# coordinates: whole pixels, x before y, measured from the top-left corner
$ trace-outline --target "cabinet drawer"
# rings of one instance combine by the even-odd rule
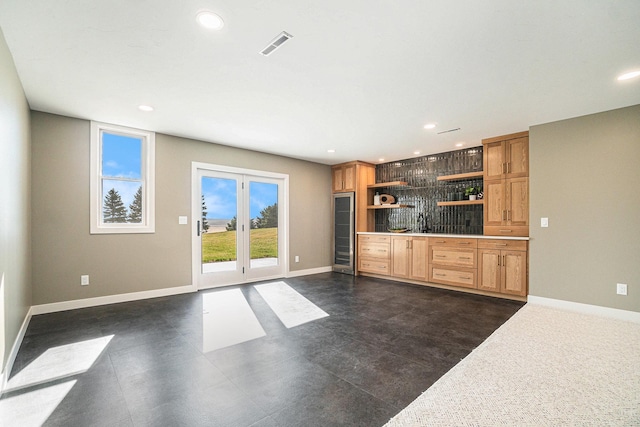
[[[491,236],[506,236],[529,237],[529,226],[484,226],[484,235]]]
[[[477,251],[474,249],[464,249],[445,247],[437,247],[431,247],[430,254],[430,263],[447,266],[454,266],[470,268],[476,268]]]
[[[447,237],[443,238],[439,237],[429,238],[429,244],[433,246],[446,246],[450,247],[471,248],[476,248],[478,239],[468,238],[451,238]]]
[[[364,257],[390,259],[390,245],[388,244],[372,243],[367,242],[359,244],[359,256]]]
[[[366,234],[364,235],[359,235],[358,237],[360,242],[366,242],[385,243],[389,243],[390,241],[390,236],[386,235],[378,235]]]
[[[468,269],[452,269],[442,268],[435,266],[431,266],[429,274],[429,281],[436,283],[446,284],[470,288],[476,288],[476,270]]]
[[[503,249],[514,250],[527,251],[527,241],[515,240],[486,239],[485,239],[478,239],[478,249]]]
[[[390,267],[390,261],[384,259],[364,258],[360,257],[358,263],[359,267],[359,271],[363,272],[367,272],[382,275],[389,275]]]

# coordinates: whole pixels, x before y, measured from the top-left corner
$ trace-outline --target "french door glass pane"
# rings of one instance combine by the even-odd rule
[[[278,266],[278,185],[273,183],[257,182],[251,181],[249,187],[250,232],[249,242],[250,250],[250,268]]]
[[[202,177],[201,183],[202,195],[202,236],[201,240],[202,244],[202,273],[209,273],[225,271],[233,271],[237,269],[237,225],[238,205],[237,180],[209,177]]]

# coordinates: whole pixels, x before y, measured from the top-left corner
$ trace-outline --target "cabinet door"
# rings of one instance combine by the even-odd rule
[[[483,249],[478,250],[479,264],[479,268],[478,275],[479,273],[478,289],[495,292],[500,292],[501,288],[501,250]]]
[[[528,178],[517,178],[505,180],[505,193],[507,216],[507,224],[511,226],[529,226],[529,205],[528,182]]]
[[[409,269],[410,251],[409,247],[410,241],[409,237],[401,236],[391,236],[391,275],[396,277],[405,278],[409,278]]]
[[[528,141],[528,137],[523,137],[519,138],[511,139],[504,142],[505,146],[506,178],[512,178],[528,176],[529,172]]]
[[[344,187],[344,176],[343,171],[344,173],[343,167],[336,167],[332,169],[332,180],[333,192],[339,192],[343,191]]]
[[[484,181],[484,226],[501,226],[506,219],[504,187],[503,181]]]
[[[499,141],[491,143],[485,144],[483,148],[484,164],[484,178],[485,180],[499,179],[503,177],[505,169],[505,164],[504,146],[502,141]]]
[[[411,241],[411,255],[410,266],[411,270],[410,279],[426,281],[428,274],[427,266],[428,250],[428,239],[421,237],[413,237]]]
[[[526,296],[527,292],[527,253],[520,251],[501,251],[502,276],[501,283],[501,292],[507,294],[522,296]]]
[[[343,168],[343,191],[356,191],[356,165],[345,165]]]

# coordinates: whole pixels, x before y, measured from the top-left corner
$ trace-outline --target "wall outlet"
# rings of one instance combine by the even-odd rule
[[[179,216],[178,219],[178,224],[180,225],[184,225],[188,224],[188,217],[186,216]]]
[[[299,256],[295,256],[295,262],[298,263],[299,261]]]
[[[617,294],[620,295],[627,295],[627,284],[623,284],[619,283],[617,285]]]
[[[81,275],[81,283],[79,283],[83,286],[85,286],[89,285],[89,275]]]
[[[549,224],[548,218],[544,217],[542,218],[541,219],[541,227],[546,228],[550,225]]]

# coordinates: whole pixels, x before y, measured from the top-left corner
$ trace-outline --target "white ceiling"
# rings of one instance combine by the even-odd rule
[[[545,0],[529,1],[497,0],[324,0],[320,2],[289,0],[28,0],[0,0],[0,25],[14,58],[31,109],[123,125],[330,164],[356,159],[377,162],[415,157],[414,150],[423,154],[455,150],[455,143],[478,146],[482,138],[526,130],[529,126],[640,103],[640,79],[618,83],[616,76],[623,72],[640,68],[640,0]],[[225,27],[217,33],[197,26],[194,15],[202,9],[214,10],[225,19]],[[257,53],[283,30],[295,37],[267,58]],[[136,109],[139,104],[151,104],[156,110],[147,114]],[[422,128],[429,121],[438,125],[433,131]],[[441,131],[460,127],[459,131],[437,135]]]

